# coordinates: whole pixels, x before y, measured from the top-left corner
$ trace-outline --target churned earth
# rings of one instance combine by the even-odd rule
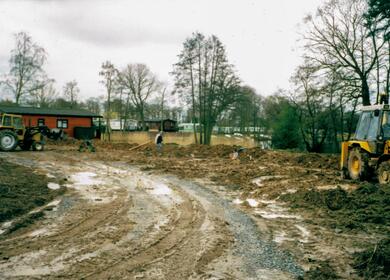
[[[303,277],[307,279],[363,279],[375,274],[386,278],[387,255],[385,238],[389,236],[389,187],[342,180],[337,169],[338,157],[331,155],[304,154],[276,151],[265,151],[257,148],[245,150],[234,161],[230,156],[235,147],[223,146],[214,147],[165,145],[162,154],[157,153],[153,144],[130,150],[136,145],[96,143],[97,153],[78,153],[78,142],[63,143],[53,143],[43,152],[28,152],[0,153],[1,166],[11,170],[24,169],[23,175],[12,174],[16,185],[27,186],[26,178],[41,185],[39,191],[45,199],[38,205],[29,202],[21,213],[5,217],[0,223],[0,278],[11,279],[83,278],[98,279],[294,279]],[[18,227],[21,219],[28,222]]]

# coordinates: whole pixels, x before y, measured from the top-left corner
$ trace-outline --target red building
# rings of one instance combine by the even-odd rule
[[[64,109],[42,108],[27,107],[5,106],[0,105],[0,111],[5,113],[21,115],[23,116],[24,124],[26,127],[43,125],[48,127],[50,129],[62,129],[68,136],[73,137],[74,135],[74,127],[93,127],[93,118],[99,118],[103,117],[93,113],[86,110],[80,109]]]

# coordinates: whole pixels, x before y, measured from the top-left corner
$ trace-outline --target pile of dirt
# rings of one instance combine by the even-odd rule
[[[342,227],[346,229],[367,229],[372,226],[376,228],[381,227],[388,231],[390,227],[390,185],[383,185],[364,183],[355,190],[349,193],[339,187],[335,189],[320,191],[315,189],[301,190],[295,193],[282,195],[281,199],[290,203],[293,208],[305,208],[321,210],[322,218],[326,218],[331,227]]]
[[[0,222],[4,222],[13,218],[27,213],[31,210],[35,208],[46,204],[55,198],[55,197],[64,192],[64,187],[57,190],[52,190],[47,187],[49,182],[47,177],[42,175],[37,174],[31,169],[23,166],[12,164],[0,158]]]
[[[329,154],[328,154],[307,153],[303,154],[297,154],[291,158],[292,163],[302,166],[314,168],[316,168],[337,169],[339,165],[339,155]]]
[[[390,238],[382,240],[373,247],[368,250],[361,252],[355,254],[355,268],[358,272],[360,276],[364,277],[366,279],[390,279]]]
[[[163,152],[166,156],[171,157],[175,157],[180,158],[184,157],[199,158],[229,158],[229,155],[237,149],[239,148],[238,146],[218,145],[215,146],[199,145],[194,144],[186,146],[179,146],[175,144],[166,144],[163,148]],[[156,149],[153,144],[152,147],[148,146],[143,150],[154,150]]]
[[[67,146],[75,144],[79,141],[73,138],[59,139],[55,140],[48,138],[47,137],[46,142],[48,145],[59,146]]]
[[[213,146],[192,144],[185,146],[180,146],[176,144],[171,143],[163,145],[163,150],[162,154],[169,158],[225,158],[229,158],[230,154],[240,149],[240,146],[218,145]],[[245,157],[258,158],[264,154],[264,150],[260,148],[251,148],[249,149],[242,149],[242,152],[240,152],[240,158],[247,158]],[[134,153],[136,152],[141,153],[147,156],[157,155],[156,146],[152,143],[148,143],[148,144],[141,146],[133,151]],[[130,148],[137,146],[139,144],[103,143],[105,142],[96,144],[99,147],[106,148],[110,148],[114,149],[119,150]]]
[[[93,145],[99,150],[101,149],[106,150],[123,150],[125,151],[130,149],[138,145],[139,144],[129,143],[112,143],[100,141],[93,141]]]
[[[310,270],[306,272],[303,278],[300,279],[304,280],[331,280],[340,279],[333,269],[327,261],[321,261],[317,266],[310,268]]]

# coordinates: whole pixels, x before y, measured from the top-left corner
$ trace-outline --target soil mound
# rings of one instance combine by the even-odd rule
[[[314,168],[319,168],[334,169],[338,168],[339,156],[330,154],[305,153],[307,154],[301,154],[291,157],[291,163],[303,166]]]
[[[390,238],[382,240],[372,248],[368,250],[355,254],[355,267],[360,275],[366,279],[390,279]]]
[[[327,261],[321,261],[318,266],[312,268],[311,267],[309,271],[307,271],[302,279],[307,280],[329,280],[340,279],[332,268]]]
[[[364,229],[371,226],[378,226],[386,228],[390,226],[390,185],[383,186],[375,184],[369,184],[367,183],[362,185],[354,191],[348,193],[339,187],[335,189],[320,191],[314,189],[302,190],[292,194],[287,194],[282,196],[282,200],[289,202],[295,208],[303,208],[307,207],[313,209],[321,209],[324,214],[328,216],[327,218],[333,218],[334,222],[333,227],[343,227],[349,229],[356,229],[354,228]]]
[[[24,214],[36,207],[42,206],[51,201],[55,197],[64,191],[64,189],[52,190],[47,187],[48,183],[48,180],[46,176],[40,175],[33,173],[33,170],[25,167],[9,163],[2,159],[0,159],[0,223]]]

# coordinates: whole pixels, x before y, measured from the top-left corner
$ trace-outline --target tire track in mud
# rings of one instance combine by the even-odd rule
[[[45,172],[64,175],[82,171],[93,171],[106,179],[102,186],[97,186],[116,196],[110,203],[95,203],[82,198],[82,192],[74,205],[64,213],[63,218],[50,235],[31,238],[24,232],[12,236],[20,239],[5,240],[0,243],[0,251],[8,251],[13,258],[5,262],[0,261],[0,279],[4,270],[5,276],[15,278],[25,276],[29,274],[17,274],[19,256],[36,252],[42,254],[27,265],[38,268],[35,275],[28,275],[36,278],[97,279],[106,278],[123,279],[256,279],[262,275],[268,275],[264,279],[289,279],[302,274],[302,270],[296,265],[290,256],[278,250],[273,244],[263,240],[261,235],[253,221],[248,215],[233,207],[230,202],[220,197],[202,184],[192,183],[169,175],[161,176],[150,175],[124,164],[112,162],[90,161],[84,156],[77,161],[68,155],[50,152],[46,154],[11,155],[11,159],[22,163],[45,168]],[[153,180],[156,182],[165,181],[172,191],[168,203],[148,190],[148,186]],[[137,181],[141,178],[148,178],[139,186]],[[67,194],[72,196],[77,194],[77,189]]]
[[[177,208],[178,215],[169,226],[170,230],[163,235],[159,237],[150,244],[138,249],[135,253],[125,256],[113,263],[103,267],[100,270],[92,272],[83,276],[82,278],[91,279],[113,277],[124,278],[132,276],[137,270],[141,270],[150,265],[159,262],[164,262],[173,255],[183,248],[186,244],[190,242],[194,232],[199,229],[204,220],[205,214],[203,209],[194,201],[183,195],[180,197],[184,200]],[[192,271],[191,269],[187,274],[187,277]]]
[[[47,249],[47,254],[39,260],[41,264],[49,265],[54,260],[61,258],[61,262],[67,265],[58,271],[53,271],[48,275],[40,275],[46,278],[64,277],[69,278],[88,278],[92,279],[108,277],[130,278],[153,266],[150,279],[159,279],[163,276],[169,279],[184,279],[195,273],[200,274],[204,266],[213,259],[222,254],[229,241],[219,237],[209,242],[207,250],[200,248],[202,236],[199,228],[204,224],[206,215],[205,211],[199,203],[174,186],[174,190],[183,201],[168,211],[169,220],[157,234],[153,230],[154,225],[144,228],[144,233],[139,236],[134,235],[132,239],[123,237],[134,228],[127,228],[118,235],[118,230],[114,231],[117,239],[114,243],[112,236],[108,236],[96,229],[111,226],[119,226],[128,220],[127,214],[134,205],[135,197],[127,199],[124,190],[119,198],[108,204],[102,204],[95,206],[81,206],[73,207],[65,216],[65,221],[56,229],[56,233],[31,239],[23,232],[19,240],[3,240],[0,244],[0,250],[5,251],[11,250],[10,257],[38,250]],[[102,239],[119,245],[108,250],[103,250],[103,254],[93,255],[107,244],[96,244],[97,239]],[[68,247],[76,247],[75,252],[65,253]],[[74,214],[80,211],[85,211],[89,212],[87,216]],[[90,247],[76,248],[86,242],[90,243]],[[80,259],[80,256],[92,254],[91,258]],[[149,198],[140,196],[138,200],[144,200]],[[153,270],[156,266],[160,268],[157,272]],[[134,244],[135,237],[140,239]],[[121,184],[122,190],[127,188]],[[68,221],[77,217],[76,221]],[[153,209],[147,209],[153,214]],[[218,227],[223,228],[222,222]],[[86,163],[87,167],[92,165]],[[142,206],[138,210],[143,210]]]

